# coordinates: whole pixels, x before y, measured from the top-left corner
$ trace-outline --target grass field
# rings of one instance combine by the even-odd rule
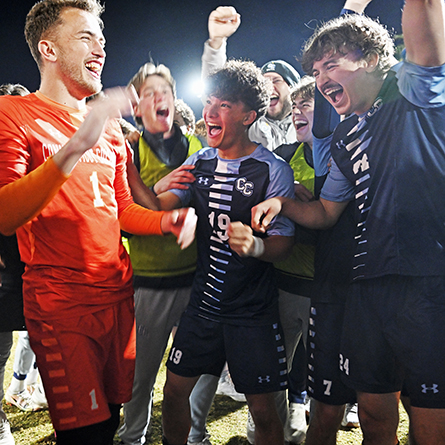
[[[226,396],[216,396],[208,420],[208,430],[211,435],[211,441],[213,445],[248,445],[245,430],[247,415],[247,408],[245,403],[236,402]],[[11,424],[11,429],[17,445],[31,445],[38,444],[55,445],[53,431],[48,411],[43,411],[32,413],[26,413],[4,403],[4,409]],[[155,388],[154,405],[151,432],[151,436],[147,443],[155,445],[161,445],[161,413],[162,389],[165,379],[165,367],[163,363]],[[341,445],[360,445],[362,441],[361,429],[355,429],[350,431],[339,431],[337,443]],[[401,445],[408,444],[407,432],[408,428],[408,418],[402,407],[400,413],[399,438]],[[7,365],[5,380],[5,390],[9,383],[12,375],[12,358],[10,358]],[[119,445],[119,440],[116,435],[114,443]]]

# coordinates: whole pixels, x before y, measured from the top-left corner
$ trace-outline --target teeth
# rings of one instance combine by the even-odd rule
[[[90,62],[85,65],[87,69],[92,70],[90,71],[94,71],[96,72],[100,70],[100,66],[98,64]]]
[[[340,90],[340,88],[328,88],[324,90],[324,92],[327,96],[328,95],[332,94]]]

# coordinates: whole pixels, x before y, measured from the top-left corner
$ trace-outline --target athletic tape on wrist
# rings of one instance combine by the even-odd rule
[[[265,248],[263,239],[255,236],[253,238],[254,242],[253,249],[249,256],[257,258],[263,255]]]

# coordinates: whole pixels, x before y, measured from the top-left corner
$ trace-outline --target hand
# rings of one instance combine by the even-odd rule
[[[253,230],[258,232],[265,233],[272,219],[280,213],[282,208],[282,202],[280,198],[276,197],[277,198],[272,198],[261,203],[252,208],[251,213],[251,222]]]
[[[119,118],[123,115],[131,114],[133,104],[138,103],[138,96],[133,88],[114,88],[106,91],[106,94],[90,102],[92,108],[78,130],[59,152],[54,155],[53,159],[63,173],[68,174],[72,171],[77,162],[85,152],[96,145],[100,138],[109,119],[115,118]]]
[[[303,185],[299,183],[295,183],[294,185],[294,189],[295,195],[297,200],[304,202],[309,202],[314,200],[315,198],[313,194]]]
[[[239,255],[243,257],[248,256],[251,254],[254,248],[254,238],[252,229],[248,226],[239,221],[237,222],[230,223],[227,234],[228,234],[228,242],[231,249]]]
[[[372,0],[346,0],[343,9],[348,9],[353,11],[359,14],[363,13],[367,6],[371,1]]]
[[[231,36],[238,28],[241,22],[240,14],[238,14],[235,8],[230,6],[220,6],[210,14],[208,21],[209,39],[210,46],[216,49],[220,48],[224,40]]]
[[[190,245],[194,239],[196,229],[197,217],[193,208],[181,208],[166,212],[165,212],[161,220],[161,228],[164,234],[171,233],[175,235],[178,239],[177,241],[181,248],[184,249]]]
[[[171,189],[187,189],[188,185],[187,184],[195,181],[195,178],[193,174],[188,171],[195,168],[194,165],[182,165],[162,178],[154,185],[153,190],[157,195]]]

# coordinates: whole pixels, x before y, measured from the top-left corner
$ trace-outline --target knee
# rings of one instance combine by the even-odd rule
[[[340,426],[343,417],[344,411],[344,405],[329,405],[318,402],[314,403],[313,415],[310,420],[310,424],[317,425],[323,425],[324,428],[337,431]]]

